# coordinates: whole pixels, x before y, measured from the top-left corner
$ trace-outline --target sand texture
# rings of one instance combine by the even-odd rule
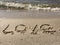
[[[38,19],[40,18],[35,19],[31,18],[30,20],[30,18],[24,19],[10,19],[2,18],[4,19],[0,18],[0,45],[60,45],[60,18],[46,19],[48,18],[42,19]],[[53,30],[57,31],[53,33],[54,34],[48,33],[43,33],[42,29],[39,27],[42,25],[44,24],[49,24],[51,28],[52,27],[53,27],[52,31]],[[15,30],[16,26],[17,26],[19,27],[16,29],[21,30],[23,30],[26,26],[26,30],[24,32],[20,32]],[[38,30],[36,34],[32,33],[31,33],[36,25],[38,26],[34,29],[37,30]],[[4,32],[11,32],[9,33],[4,33],[3,29],[4,30],[6,31]],[[13,33],[11,33],[12,30]],[[47,25],[45,26],[48,27]],[[17,25],[21,25],[19,26]],[[23,26],[22,27],[22,25],[23,25]],[[24,26],[25,26],[25,27],[24,28]]]

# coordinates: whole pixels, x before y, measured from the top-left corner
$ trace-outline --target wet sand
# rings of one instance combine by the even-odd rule
[[[42,10],[44,11],[32,10],[0,10],[0,18],[60,18],[60,11],[46,11]]]

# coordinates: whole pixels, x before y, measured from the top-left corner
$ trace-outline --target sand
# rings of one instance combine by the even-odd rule
[[[40,18],[42,19],[38,18],[34,19],[36,18],[29,18],[21,19],[23,18],[19,19],[10,19],[4,18],[0,18],[0,45],[60,45],[60,30],[59,32],[60,26],[60,18],[56,18],[50,19],[51,18],[47,19],[47,18],[44,19]],[[40,26],[43,24],[51,24],[49,25],[53,27],[54,28],[52,29],[57,31],[53,34],[47,33],[42,33],[41,28],[40,30]],[[15,31],[15,27],[20,24],[21,24],[25,25],[27,27],[25,33],[23,33]],[[7,26],[9,23],[9,27],[5,30],[8,31],[13,31],[14,32],[13,35],[10,33],[4,34],[3,31]],[[38,28],[38,30],[37,34],[31,34],[32,31],[35,26],[36,24],[37,26],[36,31]],[[23,29],[24,26],[22,27],[17,28],[19,29]]]

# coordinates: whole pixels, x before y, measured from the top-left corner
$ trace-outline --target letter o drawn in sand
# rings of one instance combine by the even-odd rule
[[[23,33],[25,33],[26,29],[26,26],[24,24],[20,24],[15,27],[15,31]]]

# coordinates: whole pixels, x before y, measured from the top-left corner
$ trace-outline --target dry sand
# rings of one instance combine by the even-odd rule
[[[60,31],[59,33],[60,25],[60,18],[48,19],[28,19],[30,18],[24,19],[4,19],[0,18],[0,45],[60,45]],[[32,31],[33,30],[28,28],[33,28],[37,23],[39,29],[39,25],[40,26],[43,24],[49,24],[54,27],[52,28],[57,31],[56,33],[52,34],[42,33],[41,29],[40,28],[36,35],[31,34]],[[19,33],[15,31],[15,26],[20,24],[22,24],[26,25],[27,29],[25,33],[24,34],[19,32]],[[10,25],[7,30],[8,31],[13,31],[14,33],[12,36],[9,32],[9,34],[5,34],[2,32],[3,30],[8,24]],[[19,27],[19,29],[20,29],[20,28]]]

